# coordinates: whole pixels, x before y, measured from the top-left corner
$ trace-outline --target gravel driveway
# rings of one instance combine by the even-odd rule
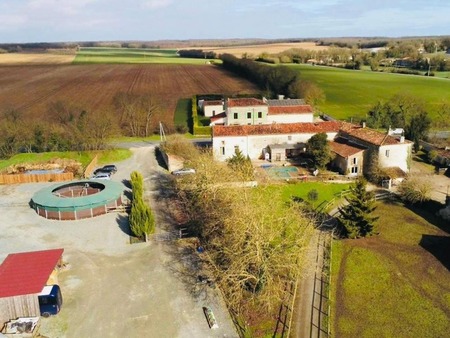
[[[53,221],[38,216],[27,204],[34,192],[53,183],[0,186],[0,261],[10,253],[64,247],[64,259],[68,264],[67,269],[61,272],[59,277],[64,299],[63,308],[57,316],[42,320],[41,334],[51,338],[62,337],[238,337],[223,302],[215,289],[196,285],[194,281],[180,277],[182,262],[176,241],[152,241],[140,244],[129,244],[126,215],[113,213],[87,220],[73,221]],[[158,234],[156,238],[162,238],[170,220],[158,215],[158,210],[169,207],[161,196],[164,192],[159,181],[167,179],[166,172],[156,163],[153,146],[134,148],[132,158],[116,164],[119,170],[112,178],[117,181],[129,180],[130,171],[137,170],[143,174],[146,185],[147,196],[157,214]],[[204,305],[212,308],[219,324],[219,329],[211,330],[208,326],[202,309]]]

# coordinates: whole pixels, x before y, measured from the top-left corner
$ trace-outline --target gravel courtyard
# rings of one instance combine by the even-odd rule
[[[113,213],[91,219],[76,221],[52,221],[38,216],[28,205],[33,193],[53,183],[0,186],[0,260],[4,259],[8,253],[58,248],[64,248],[64,260],[68,266],[59,275],[64,301],[61,312],[56,316],[46,319],[42,318],[41,334],[50,338],[69,337],[237,337],[232,321],[217,291],[204,285],[195,285],[195,280],[180,277],[183,259],[174,242],[155,240],[145,243],[130,245],[125,214]],[[147,196],[157,214],[157,234],[154,239],[164,238],[167,217],[158,217],[158,211],[168,207],[164,199],[159,198],[163,192],[158,182],[166,176],[166,172],[158,166],[154,153],[154,146],[134,148],[132,158],[117,164],[118,172],[112,179],[119,182],[129,179],[130,171],[137,170],[143,174],[146,185]],[[212,307],[220,328],[213,330],[209,328],[203,313],[203,306]]]

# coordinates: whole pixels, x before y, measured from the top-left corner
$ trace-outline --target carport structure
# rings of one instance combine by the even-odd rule
[[[84,180],[56,185],[42,189],[33,195],[31,205],[40,216],[50,219],[63,220],[75,220],[93,217],[104,214],[121,206],[123,202],[122,199],[123,185],[119,183],[105,180],[100,182],[96,180]]]
[[[40,316],[38,294],[42,291],[43,287],[49,284],[57,284],[57,267],[62,264],[62,259],[63,249],[47,250],[9,254],[0,266],[0,325],[7,321],[21,317],[31,317]]]

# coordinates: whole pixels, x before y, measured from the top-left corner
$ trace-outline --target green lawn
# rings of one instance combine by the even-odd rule
[[[318,192],[318,197],[316,201],[312,201],[314,208],[322,204],[322,203],[330,201],[337,196],[343,191],[349,189],[349,184],[330,183],[316,182],[299,182],[301,183],[289,184],[273,185],[266,187],[268,195],[277,194],[281,194],[283,201],[287,202],[293,199],[291,197],[299,197],[305,200],[308,200],[307,196],[310,191],[314,189]]]
[[[338,119],[348,119],[352,117],[359,118],[364,118],[369,109],[380,100],[385,102],[397,93],[407,93],[422,99],[430,106],[429,113],[434,117],[440,104],[445,101],[450,104],[450,80],[434,77],[429,77],[386,73],[366,71],[357,71],[328,67],[305,65],[289,65],[300,72],[302,79],[316,82],[325,93],[326,97],[326,102],[318,106],[320,110]]]
[[[179,99],[177,103],[177,106],[175,110],[174,119],[174,125],[177,126],[185,126],[188,131],[190,127],[189,125],[189,121],[191,113],[191,107],[192,101],[189,97],[184,99]]]
[[[45,163],[54,159],[70,159],[75,160],[81,163],[83,167],[87,166],[97,153],[99,155],[98,160],[99,164],[106,164],[121,161],[130,157],[131,155],[131,151],[127,149],[112,149],[114,150],[109,150],[94,152],[57,152],[35,153],[20,153],[6,160],[0,160],[0,171],[12,165],[27,163]]]
[[[444,227],[431,213],[424,218],[399,204],[379,204],[376,214],[381,217],[377,224],[380,235],[365,239],[333,241],[331,285],[333,336],[340,337],[446,337],[450,331],[450,278],[448,256],[449,235],[431,223]]]
[[[82,47],[77,53],[73,63],[76,64],[137,64],[157,63],[186,64],[205,64],[205,62],[210,60],[191,58],[182,58],[177,55],[176,50],[153,49],[137,48],[122,48]]]

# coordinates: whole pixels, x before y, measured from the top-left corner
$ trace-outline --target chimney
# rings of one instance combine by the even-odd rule
[[[400,143],[404,143],[405,142],[405,138],[402,134],[402,136],[400,136]]]
[[[284,95],[279,94],[278,96],[278,100],[284,100]]]
[[[366,123],[364,120],[361,124],[362,128],[366,128]]]

